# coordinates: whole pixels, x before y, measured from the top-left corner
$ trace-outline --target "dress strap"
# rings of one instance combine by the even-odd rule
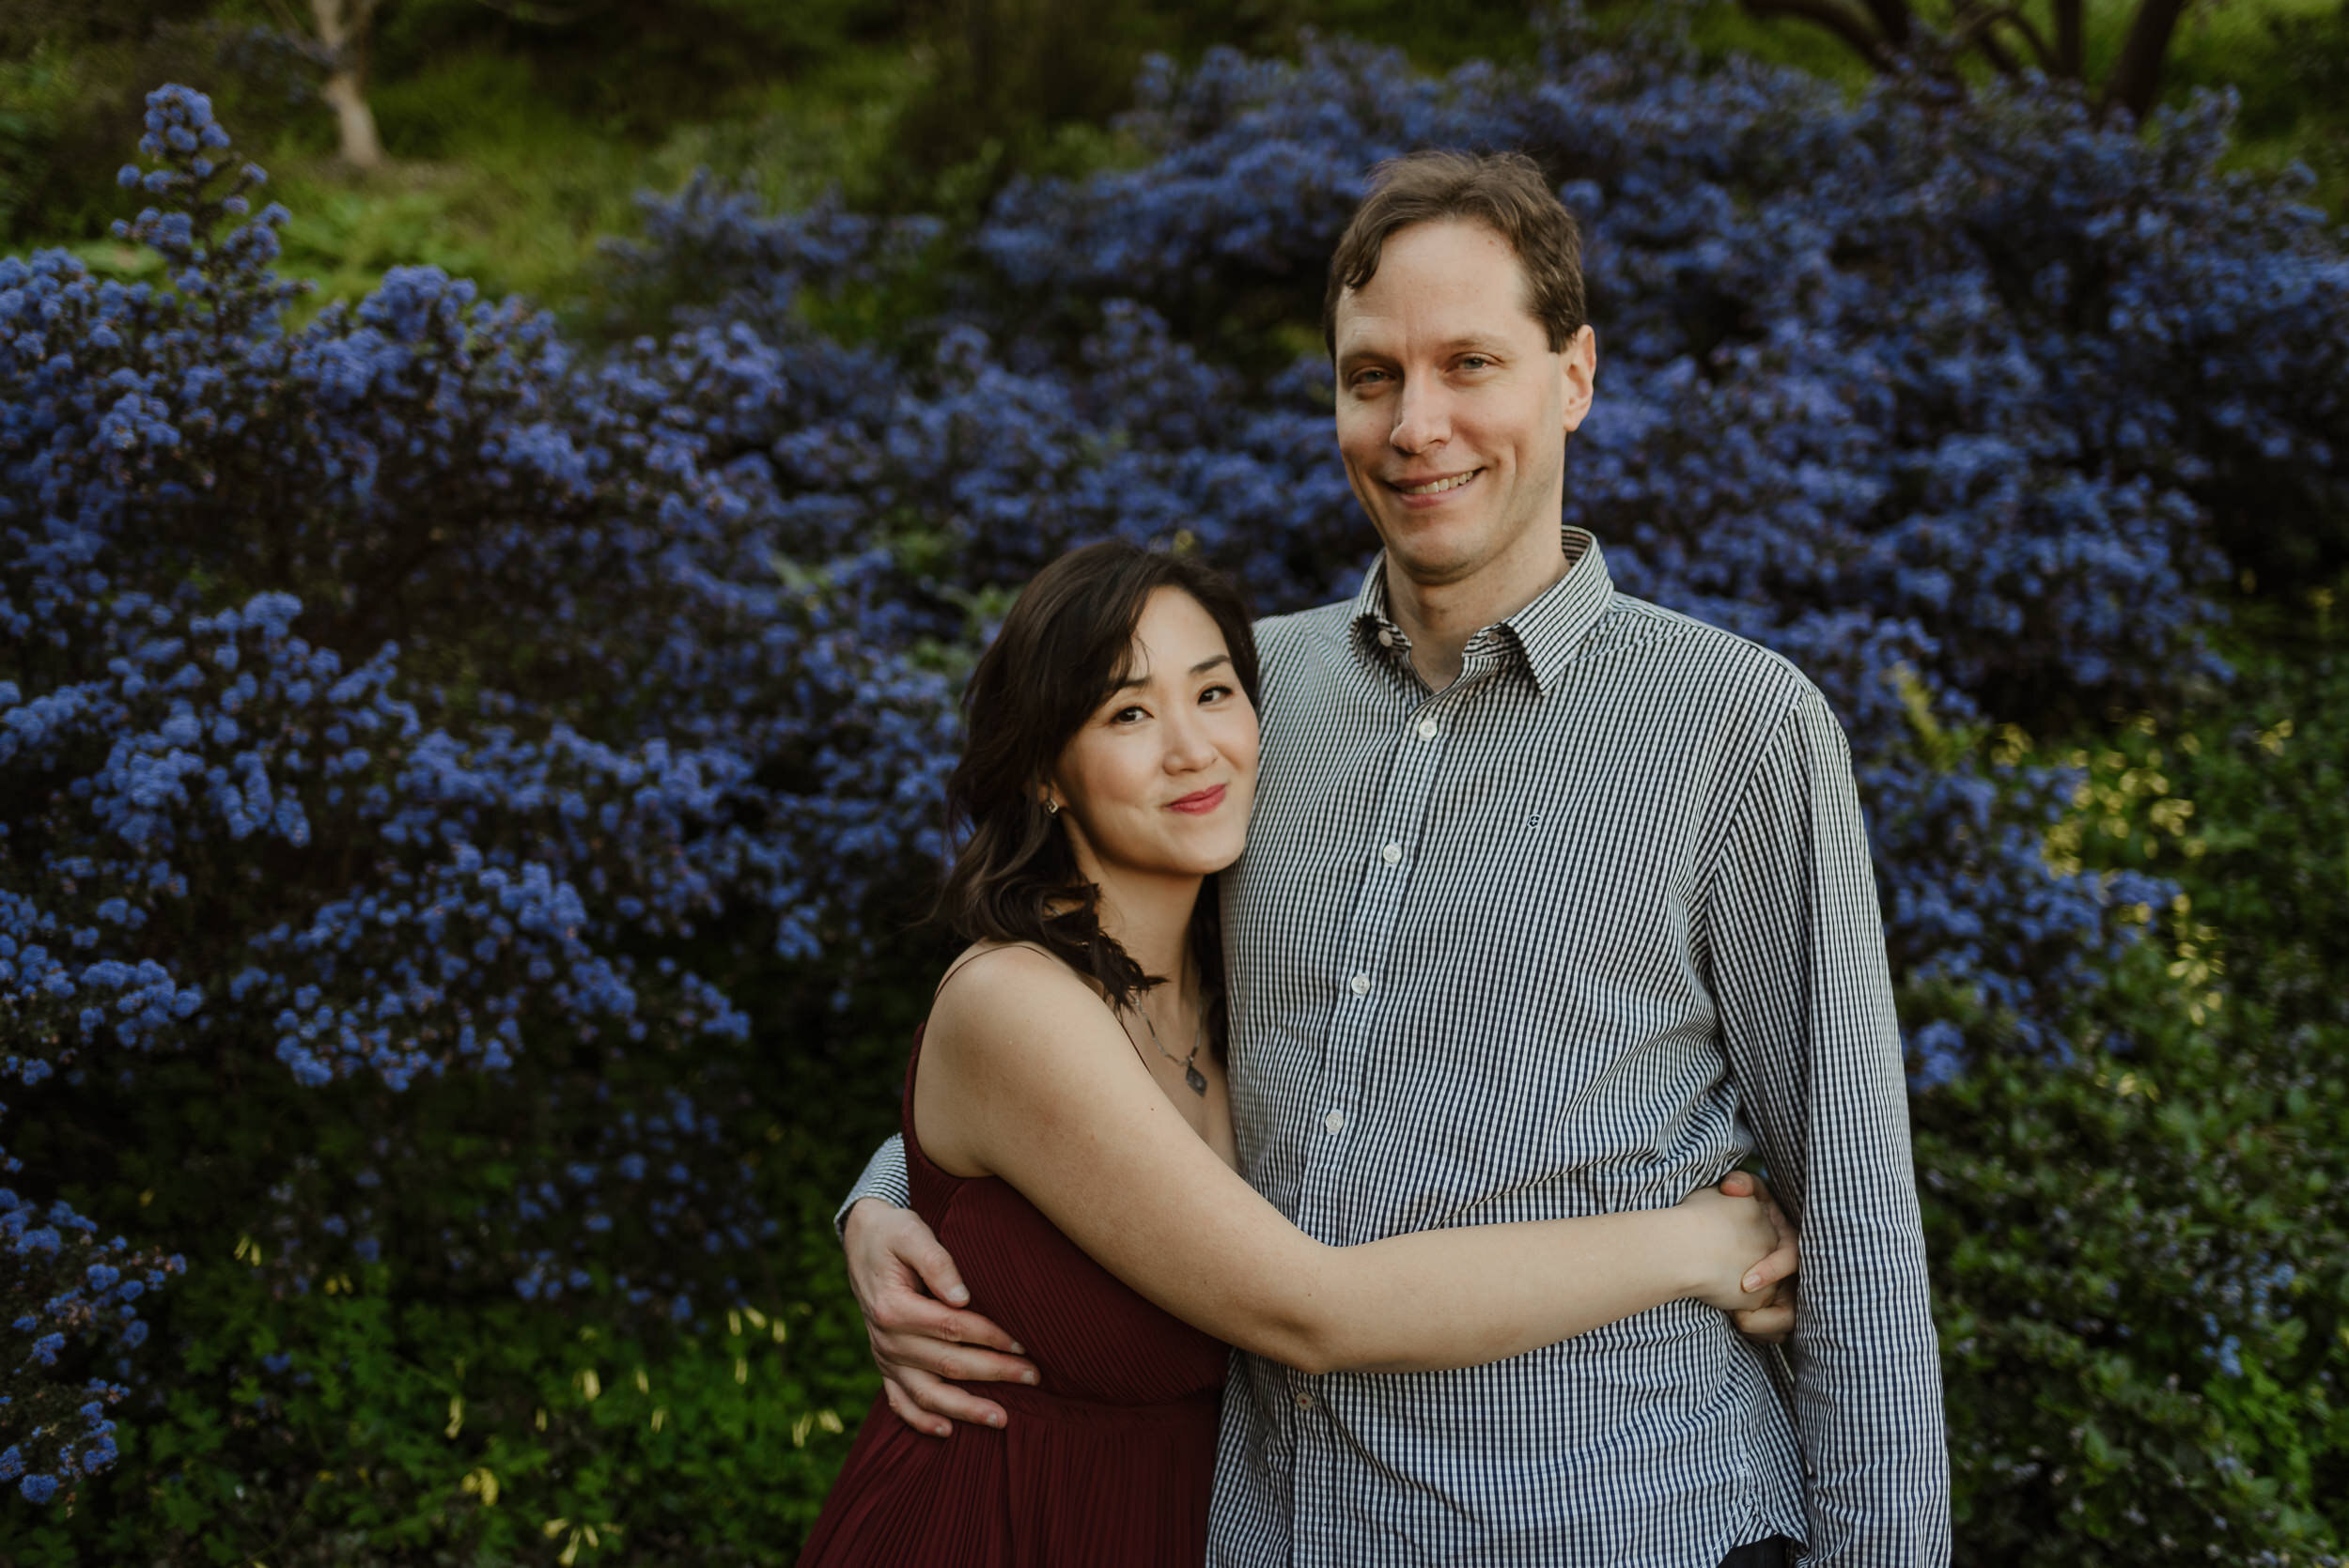
[[[1057,960],[1055,955],[1036,943],[1022,941],[1002,944],[978,953],[962,955],[942,974],[933,991],[933,1001],[950,979],[972,963],[998,953],[1025,949]]]

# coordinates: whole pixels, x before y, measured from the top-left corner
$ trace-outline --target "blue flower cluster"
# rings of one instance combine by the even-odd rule
[[[886,551],[835,550],[855,529],[819,515],[779,528],[786,492],[761,451],[791,395],[782,349],[746,331],[707,326],[582,366],[544,316],[477,303],[471,286],[426,270],[396,270],[370,299],[288,334],[280,312],[298,290],[271,272],[282,209],[249,211],[260,171],[233,163],[203,96],[173,87],[150,96],[146,170],[125,175],[155,202],[120,231],[165,256],[169,287],[114,284],[56,251],[0,264],[0,1007],[12,1022],[0,1065],[45,1126],[70,1124],[88,1093],[131,1082],[152,1054],[271,1058],[298,1084],[409,1087],[461,1068],[496,1075],[576,1140],[578,1158],[634,1172],[584,1203],[533,1175],[470,1226],[440,1226],[441,1260],[543,1298],[583,1282],[584,1244],[612,1289],[674,1317],[775,1228],[743,1189],[740,1138],[679,1096],[647,1118],[600,1105],[630,1053],[740,1052],[750,1020],[691,955],[801,961],[862,939],[866,905],[905,870],[904,815],[939,788],[956,671],[899,602],[901,578]],[[265,1250],[293,1290],[404,1243],[396,1204],[297,1173],[322,1202]],[[39,1337],[60,1376],[89,1360],[97,1320],[69,1315]],[[11,1288],[53,1295],[23,1249],[0,1261]],[[0,1405],[0,1437],[21,1441],[34,1406]],[[714,1260],[698,1272],[668,1265],[677,1240]],[[386,1161],[429,1157],[387,1136]]]
[[[2223,105],[2123,136],[2057,95],[1955,105],[1896,85],[1853,103],[1803,77],[1739,63],[1703,71],[1669,35],[1593,49],[1566,24],[1538,67],[1418,76],[1397,55],[1330,42],[1288,64],[1215,54],[1190,73],[1154,66],[1127,132],[1142,157],[1087,180],[1013,184],[969,234],[824,207],[774,217],[703,180],[653,210],[620,270],[679,306],[670,330],[588,356],[540,316],[428,269],[395,268],[368,299],[287,331],[275,230],[200,93],[160,89],[130,184],[153,203],[119,231],[165,259],[166,287],[107,282],[59,251],[0,264],[0,1004],[12,1022],[0,1070],[56,1121],[164,1053],[249,1063],[330,1095],[378,1094],[366,1169],[288,1171],[268,1264],[294,1292],[385,1253],[546,1303],[593,1290],[681,1317],[775,1233],[752,1193],[739,1076],[761,969],[839,974],[891,934],[944,850],[938,815],[961,675],[1009,590],[1062,549],[1112,534],[1206,552],[1278,611],[1348,593],[1373,545],[1334,459],[1317,322],[1322,265],[1376,159],[1425,145],[1529,149],[1583,218],[1602,356],[1599,406],[1570,454],[1567,517],[1602,536],[1628,587],[1777,646],[1821,681],[1848,723],[1879,850],[1895,968],[1928,999],[1909,1020],[1923,1079],[1994,1048],[2061,1050],[2068,1000],[2130,937],[2120,910],[2166,901],[2152,881],[2051,870],[2042,842],[2075,781],[1995,763],[1968,740],[1993,722],[2052,723],[2215,668],[2200,647],[2222,547],[2292,506],[2329,506],[2349,442],[2349,264],[2292,193],[2219,176]],[[399,1174],[434,1157],[397,1123],[402,1097],[473,1081],[550,1136],[465,1217],[411,1213]],[[28,1328],[62,1369],[88,1360],[98,1317]],[[49,1265],[21,1250],[0,1259],[11,1293]],[[15,1403],[0,1406],[0,1441],[26,1442]]]
[[[95,1224],[60,1201],[41,1209],[0,1187],[0,1315],[7,1317],[12,1347],[0,1356],[0,1484],[14,1483],[23,1498],[37,1504],[73,1495],[78,1481],[111,1467],[118,1453],[108,1411],[127,1395],[125,1384],[98,1376],[74,1377],[63,1365],[70,1340],[112,1351],[116,1377],[132,1376],[129,1356],[146,1341],[148,1329],[136,1303],[185,1266],[182,1258],[132,1250],[123,1236],[100,1241]],[[0,1150],[0,1170],[14,1173],[21,1163]]]

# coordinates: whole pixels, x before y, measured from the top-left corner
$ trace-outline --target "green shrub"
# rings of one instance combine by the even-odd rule
[[[2279,604],[2245,604],[2228,644],[2240,673],[2168,715],[2114,715],[2110,735],[2035,758],[2077,765],[2082,780],[2073,811],[2049,832],[2049,859],[2173,877],[2181,891],[2171,910],[2141,910],[2158,928],[2077,1011],[2073,1060],[2052,1064],[1985,1051],[1976,1071],[1917,1099],[1917,1154],[1937,1280],[1957,1487],[1961,1562],[2119,1565],[2204,1545],[2227,1562],[2321,1562],[2349,1533],[2349,1243],[2340,1194],[2349,1184],[2349,628],[2329,593]],[[2011,732],[1974,740],[2016,760],[2031,754]],[[1910,1022],[1946,999],[1912,996]],[[1971,1017],[1968,1032],[1997,1032],[1998,1019]]]
[[[786,1224],[741,1281],[740,1305],[664,1328],[630,1308],[605,1279],[553,1304],[451,1276],[433,1243],[489,1200],[510,1197],[513,1174],[560,1157],[566,1128],[510,1127],[512,1102],[459,1080],[413,1085],[394,1111],[372,1092],[248,1081],[234,1094],[209,1084],[210,1070],[172,1063],[122,1112],[140,1121],[114,1187],[73,1193],[84,1207],[190,1234],[187,1270],[149,1313],[174,1361],[165,1393],[137,1389],[120,1410],[122,1463],[87,1483],[71,1511],[0,1502],[0,1562],[29,1568],[93,1563],[391,1565],[397,1563],[789,1564],[878,1387],[831,1224],[832,1208],[865,1153],[893,1123],[911,999],[927,995],[909,973],[861,995],[853,1013],[873,1030],[832,1032],[823,1043],[767,1051],[758,1101],[778,1110],[745,1155],[764,1205]],[[379,1169],[378,1215],[419,1245],[393,1244],[375,1264],[305,1250],[290,1238],[317,1234],[319,1212],[349,1202],[352,1171]],[[805,1017],[762,1017],[755,1038],[808,1041]],[[23,1149],[35,1159],[54,1159],[39,1127],[24,1128]]]

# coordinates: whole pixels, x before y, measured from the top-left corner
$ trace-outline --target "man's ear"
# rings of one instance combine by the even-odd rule
[[[1589,411],[1594,397],[1597,352],[1595,329],[1585,323],[1559,355],[1561,375],[1564,382],[1563,434],[1570,435],[1577,430]]]

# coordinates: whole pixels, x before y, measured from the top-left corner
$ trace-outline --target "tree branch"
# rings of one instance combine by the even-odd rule
[[[1981,49],[2001,71],[2012,74],[2016,68],[2013,57],[1997,39],[1993,29],[2001,23],[2017,30],[2027,41],[2041,69],[2052,75],[2059,73],[2056,58],[2041,34],[2017,6],[2011,4],[1986,7],[1966,6],[1961,9],[1959,23],[1952,37],[1953,46],[1960,50],[1970,45]]]
[[[2108,109],[2116,105],[2128,110],[2139,122],[2149,114],[2158,96],[2164,61],[2170,39],[2188,0],[2141,0],[2119,57],[2106,84],[2104,104]]]
[[[1868,10],[1875,20],[1885,47],[1894,54],[1906,54],[1912,41],[1913,17],[1906,0],[1864,0]]]
[[[1791,18],[1811,23],[1836,35],[1878,71],[1890,70],[1895,54],[1884,37],[1872,29],[1866,17],[1840,0],[1740,0],[1742,9],[1758,20]]]

